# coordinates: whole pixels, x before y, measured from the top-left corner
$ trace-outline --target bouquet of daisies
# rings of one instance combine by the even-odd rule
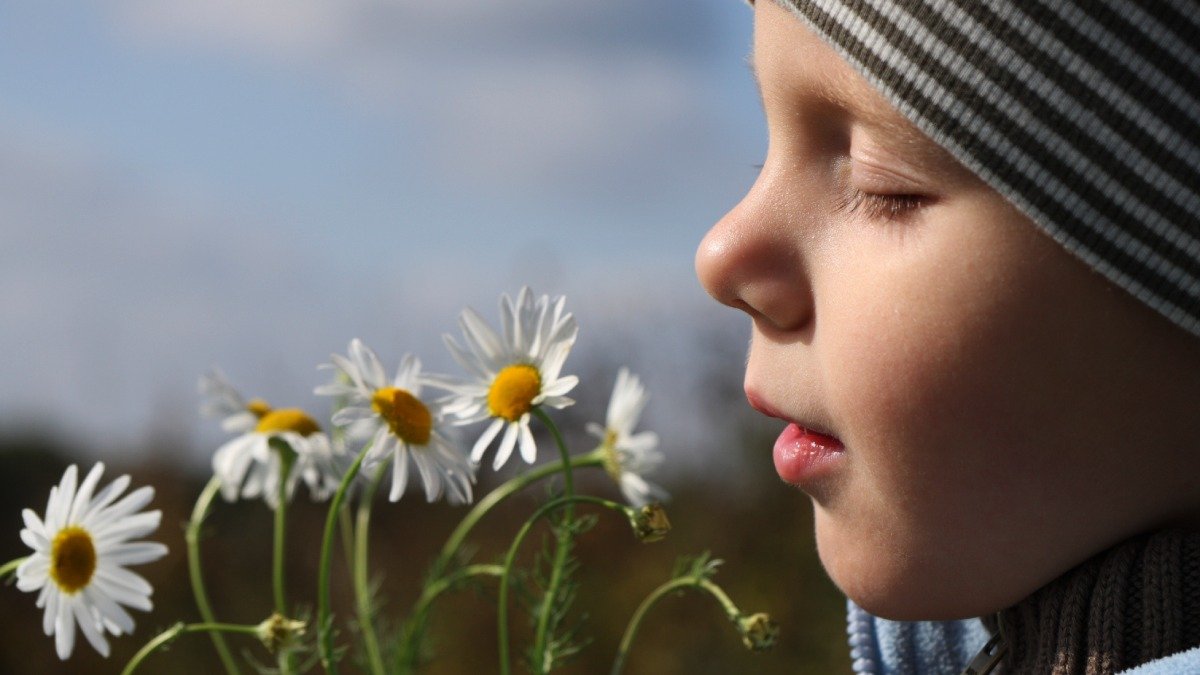
[[[562,621],[573,596],[573,544],[600,512],[626,519],[635,537],[647,543],[665,538],[671,526],[661,505],[666,492],[646,478],[663,460],[656,433],[635,430],[648,396],[638,377],[623,368],[618,372],[604,423],[586,425],[598,444],[588,452],[572,455],[550,412],[568,407],[579,378],[562,372],[579,330],[562,297],[535,296],[525,287],[514,298],[500,297],[501,331],[496,331],[471,308],[461,313],[462,343],[446,335],[445,344],[466,375],[457,377],[424,372],[419,358],[405,354],[391,377],[377,354],[356,338],[327,365],[333,378],[315,391],[334,400],[329,431],[304,409],[273,407],[264,400],[244,397],[219,371],[202,377],[203,410],[233,436],[212,455],[213,476],[198,498],[185,533],[190,580],[200,621],[177,623],[148,641],[122,671],[132,673],[157,651],[185,634],[206,633],[225,672],[236,675],[243,667],[287,674],[317,670],[335,674],[352,645],[364,670],[374,674],[415,672],[430,659],[426,635],[432,605],[445,593],[478,582],[496,583],[499,673],[512,670],[508,619],[517,555],[530,532],[548,525],[554,546],[536,568],[532,640],[524,652],[527,667],[535,673],[551,672],[579,649],[574,630]],[[123,496],[131,481],[124,475],[99,489],[104,466],[97,463],[81,481],[74,465],[52,489],[43,517],[26,508],[20,536],[33,553],[0,566],[0,578],[15,574],[18,590],[36,593],[46,635],[53,636],[57,655],[65,661],[73,651],[77,629],[100,654],[109,655],[108,637],[135,631],[130,609],[149,611],[153,588],[129,567],[155,561],[168,551],[164,544],[140,540],[158,529],[160,511],[143,511],[155,494],[148,485]],[[371,511],[384,484],[389,502],[398,502],[410,488],[467,510],[431,563],[419,596],[387,641],[377,633],[367,557]],[[273,513],[272,614],[255,625],[220,623],[207,597],[201,569],[200,530],[219,494],[226,501],[262,499]],[[679,589],[694,589],[714,597],[749,649],[770,648],[778,629],[764,613],[744,614],[712,579],[719,562],[706,554],[681,561],[668,581],[650,592],[629,621],[611,670],[620,673],[644,616],[659,599]],[[288,505],[301,482],[316,500],[328,500],[315,597],[307,596],[316,616],[304,616],[289,599],[283,564]],[[562,484],[517,528],[503,559],[480,563],[463,551],[474,527],[497,505],[532,485],[558,478]],[[501,469],[516,456],[531,466],[539,457],[535,423],[552,436],[558,458],[540,463],[475,500],[476,473],[490,451],[492,471]],[[339,527],[352,539],[350,569],[355,602],[354,616],[335,616],[330,605],[330,582],[335,533]],[[574,472],[602,468],[618,485],[625,504],[575,491]],[[229,641],[257,638],[272,666],[234,658]],[[455,426],[482,429],[468,451],[456,442]]]

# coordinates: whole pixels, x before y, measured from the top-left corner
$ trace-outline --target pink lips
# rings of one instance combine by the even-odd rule
[[[845,448],[841,441],[835,437],[812,430],[789,420],[748,389],[746,393],[748,401],[752,407],[767,416],[785,420],[789,422],[776,441],[773,451],[774,464],[778,474],[785,482],[800,486],[817,478],[827,466],[845,452]]]
[[[774,445],[773,458],[777,473],[784,481],[794,485],[802,485],[818,476],[823,466],[843,453],[845,449],[842,443],[836,438],[807,429],[792,422],[782,432]]]

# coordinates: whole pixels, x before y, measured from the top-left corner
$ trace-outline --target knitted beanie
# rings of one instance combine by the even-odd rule
[[[775,0],[801,18],[877,88],[905,117],[1021,210],[1064,247],[1113,282],[1190,333],[1200,336],[1200,4],[1192,0]]]

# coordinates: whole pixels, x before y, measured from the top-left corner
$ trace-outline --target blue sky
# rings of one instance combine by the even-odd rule
[[[751,12],[737,0],[437,0],[258,0],[101,0],[90,3],[4,0],[0,2],[0,257],[0,429],[34,424],[106,449],[169,432],[202,447],[213,439],[196,415],[196,377],[216,364],[249,393],[306,404],[320,376],[314,367],[359,335],[391,362],[410,349],[436,368],[451,369],[438,340],[466,304],[494,318],[497,294],[531,284],[537,292],[566,294],[582,325],[579,351],[626,354],[673,417],[686,414],[705,332],[741,321],[706,298],[690,272],[694,244],[751,182],[765,146],[761,115],[744,59],[750,42]],[[611,378],[593,387],[605,399]]]

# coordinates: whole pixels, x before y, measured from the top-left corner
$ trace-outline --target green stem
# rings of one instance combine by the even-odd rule
[[[273,559],[272,573],[275,610],[283,617],[289,616],[286,603],[284,566],[285,554],[287,498],[287,489],[289,474],[296,454],[285,442],[273,439],[272,446],[277,453],[280,461],[279,483],[274,518]]]
[[[736,621],[740,614],[738,609],[723,590],[710,580],[694,576],[686,576],[671,580],[661,585],[649,594],[639,606],[632,617],[620,642],[610,675],[619,675],[623,667],[634,638],[646,613],[660,599],[674,590],[688,588],[699,588],[707,592],[720,603],[730,621]]]
[[[494,507],[507,498],[536,482],[564,471],[566,466],[577,468],[602,466],[604,461],[602,451],[598,450],[570,459],[569,463],[555,462],[540,466],[510,480],[493,490],[477,502],[456,527],[447,540],[435,562],[435,571],[442,569],[450,562],[474,526]]]
[[[560,587],[571,545],[573,510],[573,503],[569,501],[564,508],[563,519],[563,526],[559,529],[549,583],[543,597],[538,616],[533,652],[539,660],[536,666],[536,672],[540,674],[546,671],[545,655],[547,646],[547,634],[552,605]],[[574,496],[573,478],[569,453],[564,440],[557,427],[542,408],[534,408],[533,413],[552,433],[562,459],[564,482],[564,496],[569,499]]]
[[[279,482],[274,519],[273,558],[272,572],[274,601],[278,615],[288,617],[285,589],[286,518],[288,503],[288,484],[291,470],[296,458],[296,452],[283,439],[272,439],[272,446],[278,455],[280,463]],[[282,650],[277,654],[277,659],[280,675],[290,675],[293,669],[292,654],[287,650]]]
[[[346,569],[353,569],[354,541],[354,516],[351,515],[348,508],[341,508],[338,517],[339,521],[338,528],[340,535],[342,552]]]
[[[573,496],[559,498],[548,502],[533,513],[523,524],[517,533],[507,552],[502,569],[498,599],[498,618],[497,623],[499,656],[502,675],[508,675],[510,671],[508,642],[507,601],[509,583],[516,554],[526,536],[539,519],[559,508],[571,508],[577,502],[597,505],[624,513],[628,518],[631,510],[627,507],[612,501],[588,496]]]
[[[455,585],[469,578],[477,576],[492,576],[501,577],[503,573],[503,566],[494,564],[478,564],[467,566],[426,586],[414,607],[413,616],[418,615],[428,610],[429,606],[439,595]]]
[[[185,624],[181,622],[169,628],[151,640],[136,653],[122,672],[122,675],[132,675],[141,662],[156,650],[168,644],[180,635],[185,633],[206,632],[217,634],[222,632],[252,635],[257,635],[257,627],[244,625],[211,623]]]
[[[17,568],[28,559],[28,556],[12,560],[0,567],[0,581],[10,574],[14,574]]]
[[[213,476],[203,490],[195,503],[191,518],[185,531],[189,576],[197,608],[203,621],[208,624],[216,624],[215,616],[210,606],[202,575],[200,557],[200,531],[214,499],[220,488],[220,478]],[[241,675],[222,634],[215,631],[209,634],[214,647],[228,675]]]
[[[415,672],[420,664],[420,656],[421,642],[429,611],[434,600],[444,592],[468,578],[479,576],[501,576],[503,568],[499,565],[487,564],[477,564],[462,567],[447,575],[426,583],[418,600],[400,628],[399,644],[396,652],[395,661],[397,673],[408,674]]]
[[[370,519],[371,509],[378,489],[390,462],[381,462],[379,468],[359,502],[354,533],[353,579],[358,617],[369,665],[374,675],[384,675],[385,669],[378,641],[373,624],[372,600],[369,585],[368,552]]]
[[[317,616],[318,638],[318,650],[322,664],[327,673],[337,673],[332,644],[332,626],[330,612],[330,579],[334,533],[339,512],[350,484],[357,475],[363,461],[371,446],[367,444],[359,453],[343,478],[330,504],[323,535],[318,576],[318,609]]]

